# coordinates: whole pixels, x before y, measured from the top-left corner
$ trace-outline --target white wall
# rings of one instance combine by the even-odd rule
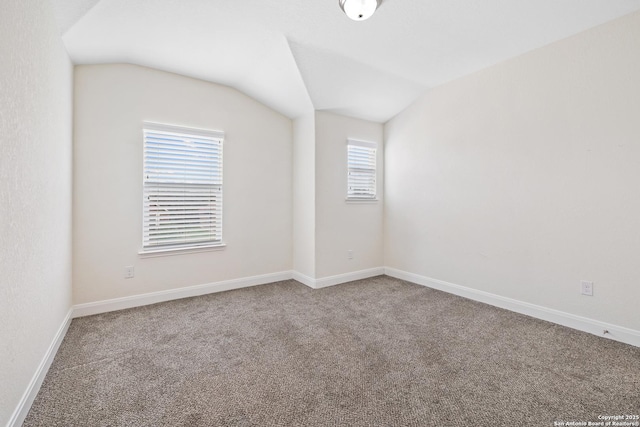
[[[386,125],[385,146],[386,160],[385,261],[387,266],[601,321],[639,330],[640,224],[640,102],[640,13],[636,13],[431,90],[413,105]],[[580,296],[580,280],[594,280],[594,297]]]
[[[316,111],[315,118],[316,159],[316,279],[379,267],[383,266],[383,155],[383,124],[371,122],[326,112]],[[346,202],[347,180],[347,137],[378,143],[377,181],[378,185],[377,192],[379,201],[375,202]],[[353,250],[353,259],[348,259],[347,254],[348,250]]]
[[[75,73],[74,197],[74,263],[73,278],[75,303],[84,303],[251,276],[292,270],[292,121],[231,88],[177,75],[137,66],[117,65],[77,66]],[[224,176],[223,238],[227,245],[226,250],[140,259],[142,200],[142,124],[144,120],[225,131]],[[123,279],[124,269],[128,265],[135,266],[135,278]]]
[[[0,425],[6,425],[38,368],[71,306],[71,168],[72,66],[62,45],[49,3],[35,0],[7,0],[2,2],[0,19],[0,205]]]
[[[293,270],[310,278],[315,278],[315,224],[316,220],[315,211],[315,119],[314,112],[310,110],[309,114],[296,118],[293,122]]]

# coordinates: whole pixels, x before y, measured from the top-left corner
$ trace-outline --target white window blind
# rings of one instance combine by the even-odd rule
[[[222,169],[223,139],[225,135],[221,132],[172,126],[145,122],[143,130],[144,136],[143,227],[143,252],[158,250],[189,248],[222,245]]]
[[[347,199],[354,200],[376,199],[376,144],[371,142],[360,141],[349,139],[347,143],[348,180],[347,187]]]

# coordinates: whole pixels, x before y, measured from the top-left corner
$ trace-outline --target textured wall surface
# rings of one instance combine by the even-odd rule
[[[71,305],[71,168],[72,66],[62,45],[49,3],[36,0],[2,0],[0,17],[0,200],[0,425],[5,425],[21,399]]]
[[[640,63],[640,13],[636,13],[432,90],[386,126],[385,153],[386,157],[385,262],[390,267],[585,317],[639,330],[640,224]],[[595,281],[593,298],[580,295],[580,280]]]
[[[293,270],[310,278],[315,278],[316,251],[315,253],[316,236],[316,222],[315,201],[316,197],[315,186],[316,179],[315,152],[315,111],[310,111],[309,113],[294,120],[293,125],[293,238]]]
[[[74,147],[74,302],[84,303],[245,277],[292,270],[292,121],[241,93],[228,87],[138,66],[115,64],[111,65],[79,66],[75,68]],[[148,258],[138,256],[142,240],[142,211],[143,121],[148,121],[224,131],[223,239],[228,246],[223,250]],[[124,280],[124,266],[135,266],[135,278]]]
[[[383,266],[383,168],[383,128],[382,124],[331,113],[317,111],[315,116],[316,154],[316,277],[321,278]],[[377,143],[377,202],[346,202],[347,182],[347,138],[362,140]],[[353,260],[347,257],[348,250],[353,250]]]

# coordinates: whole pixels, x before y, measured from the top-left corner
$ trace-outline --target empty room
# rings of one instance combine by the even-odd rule
[[[640,0],[0,0],[0,426],[640,426]]]

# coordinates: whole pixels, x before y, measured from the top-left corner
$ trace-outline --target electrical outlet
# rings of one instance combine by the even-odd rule
[[[126,279],[133,278],[134,276],[134,266],[127,266],[125,267],[124,278]]]
[[[347,256],[349,260],[353,259],[354,255],[354,251],[352,250],[348,250]]]
[[[581,293],[582,295],[593,296],[593,282],[587,281],[581,281]]]

